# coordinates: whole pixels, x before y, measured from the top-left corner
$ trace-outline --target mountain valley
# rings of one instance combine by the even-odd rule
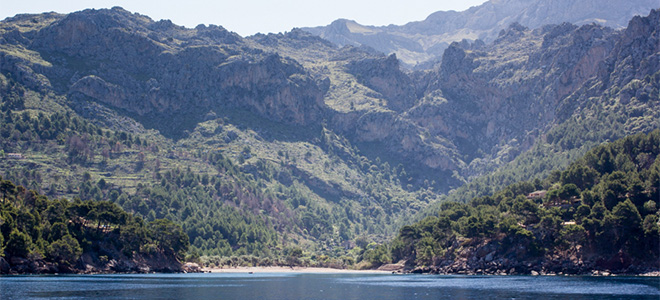
[[[179,224],[191,241],[187,259],[198,260],[201,255],[207,264],[301,264],[340,267],[372,267],[373,257],[406,225],[438,211],[447,201],[467,202],[476,197],[491,195],[518,181],[545,178],[562,169],[598,145],[638,133],[648,133],[660,127],[660,10],[652,10],[612,25],[626,28],[612,28],[588,22],[520,25],[531,18],[507,17],[503,30],[484,32],[484,40],[451,41],[422,66],[410,71],[408,57],[348,42],[336,44],[298,28],[286,33],[242,37],[216,25],[187,28],[117,8],[61,14],[18,15],[0,22],[0,125],[0,176],[53,199],[108,200],[147,222],[165,218]],[[52,225],[44,221],[41,230],[48,231]]]

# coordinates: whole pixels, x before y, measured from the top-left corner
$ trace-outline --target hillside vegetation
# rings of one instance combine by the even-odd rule
[[[71,201],[66,199],[50,200],[44,196],[8,181],[0,179],[0,191],[3,195],[0,210],[0,274],[20,273],[123,272],[181,272],[182,262],[189,246],[188,238],[182,230],[180,226],[167,219],[159,219],[149,222],[124,211],[117,204],[107,201],[82,201],[78,198]]]
[[[551,273],[582,274],[596,271],[638,274],[657,270],[660,244],[659,210],[657,201],[660,197],[660,129],[647,134],[639,134],[596,147],[570,165],[566,170],[553,172],[547,179],[514,183],[493,195],[475,198],[467,203],[444,202],[438,215],[428,217],[413,225],[403,227],[391,246],[392,261],[405,260],[419,270],[444,273],[486,273],[547,274]]]

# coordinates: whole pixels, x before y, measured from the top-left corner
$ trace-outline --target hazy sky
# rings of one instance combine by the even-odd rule
[[[425,19],[431,13],[441,10],[452,10],[461,11],[485,2],[485,0],[367,0],[328,0],[324,1],[308,0],[221,0],[217,1],[199,0],[164,0],[160,1],[120,0],[0,0],[0,19],[23,13],[36,13],[54,11],[60,13],[67,13],[88,8],[110,8],[114,6],[120,6],[127,10],[149,16],[154,20],[169,19],[176,24],[192,28],[199,24],[213,24],[220,25],[243,36],[250,35],[260,32],[264,33],[289,31],[295,27],[306,27],[326,25],[339,18],[351,19],[365,25],[375,25],[404,24],[411,21],[419,21]]]

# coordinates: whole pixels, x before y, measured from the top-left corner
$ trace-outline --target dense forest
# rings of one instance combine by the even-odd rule
[[[78,198],[71,201],[66,199],[53,200],[21,186],[0,178],[0,192],[2,196],[0,207],[0,252],[2,256],[0,263],[0,274],[13,273],[127,272],[172,271],[181,271],[182,262],[189,246],[188,238],[180,226],[167,219],[159,219],[149,222],[126,212],[117,205],[108,201],[83,201]]]
[[[437,215],[428,217],[413,225],[403,227],[391,245],[391,258],[384,252],[382,263],[407,259],[409,264],[425,271],[453,273],[457,272],[512,273],[583,273],[595,270],[606,270],[616,272],[641,273],[647,269],[657,269],[657,264],[647,264],[658,261],[660,242],[658,201],[660,197],[660,129],[647,134],[638,134],[596,147],[562,171],[554,171],[544,180],[525,181],[510,185],[491,196],[477,197],[466,203],[445,202]]]

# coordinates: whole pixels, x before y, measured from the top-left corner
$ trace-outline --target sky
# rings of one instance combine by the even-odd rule
[[[68,13],[89,8],[99,9],[120,6],[129,11],[148,16],[155,20],[168,19],[176,24],[191,28],[201,24],[211,24],[220,25],[243,36],[252,35],[256,33],[271,33],[286,32],[296,27],[308,27],[328,25],[333,21],[340,18],[350,19],[364,25],[386,25],[393,24],[400,25],[413,21],[421,21],[433,12],[451,10],[461,11],[482,4],[485,0],[354,0],[219,0],[215,1],[203,0],[116,0],[112,1],[104,0],[0,0],[0,20],[22,13],[37,13],[54,11],[60,13]]]

